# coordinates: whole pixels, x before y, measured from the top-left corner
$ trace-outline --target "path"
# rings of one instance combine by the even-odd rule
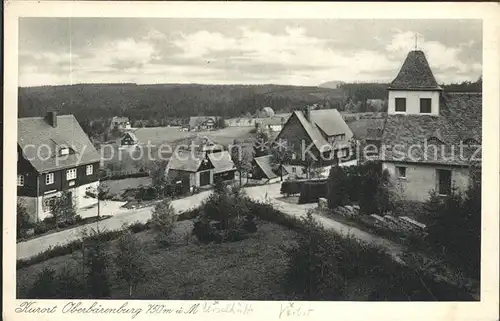
[[[151,207],[134,210],[124,210],[120,213],[116,213],[113,217],[100,222],[74,228],[51,234],[24,242],[17,243],[17,259],[27,258],[41,252],[54,245],[67,243],[79,238],[83,229],[96,228],[99,223],[99,228],[110,230],[120,229],[123,224],[128,224],[136,222],[146,222],[151,216]],[[247,195],[256,201],[269,202],[276,208],[286,214],[296,217],[303,217],[309,209],[317,208],[317,204],[290,204],[276,199],[281,197],[280,190],[280,182],[275,184],[265,185],[245,188]],[[334,220],[313,213],[314,218],[326,228],[344,234],[350,234],[359,239],[385,248],[398,260],[401,253],[401,247],[394,243],[383,238],[368,233],[354,227],[348,226]],[[204,191],[204,192],[173,201],[172,205],[177,212],[184,211],[199,206],[203,200],[209,196],[212,191]]]
[[[69,229],[43,236],[23,242],[17,243],[17,259],[25,259],[35,255],[47,249],[51,246],[65,244],[80,238],[82,230],[96,228],[98,224],[100,229],[111,230],[116,230],[121,228],[123,224],[130,224],[136,222],[145,223],[151,216],[151,207],[134,210],[124,210],[110,218],[102,221],[81,226],[71,229]],[[184,211],[198,206],[205,198],[209,196],[210,191],[206,191],[180,199],[172,201],[172,205],[177,212]]]

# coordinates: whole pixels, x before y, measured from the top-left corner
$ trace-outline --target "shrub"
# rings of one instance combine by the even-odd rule
[[[318,182],[304,182],[301,187],[301,191],[298,203],[301,204],[318,202],[320,197],[325,197],[327,193],[327,183],[323,181]]]
[[[39,222],[37,222],[34,227],[34,234],[37,235],[43,234],[51,230],[52,226],[52,225],[49,226],[48,224],[43,221]]]
[[[257,231],[257,225],[255,222],[255,216],[251,214],[249,214],[245,216],[245,219],[243,224],[243,228],[246,232],[251,233],[253,233]]]
[[[97,237],[91,239],[85,259],[85,265],[87,268],[87,273],[86,277],[87,281],[87,287],[90,297],[95,299],[100,298],[105,298],[109,297],[111,293],[110,288],[110,284],[108,274],[108,264],[107,255],[105,251],[105,247],[107,244],[102,240]],[[98,233],[93,235],[96,236],[100,234]]]
[[[175,223],[177,218],[174,210],[169,200],[166,199],[156,204],[152,211],[151,226],[156,232],[156,239],[157,243],[161,246],[168,246],[170,242],[169,241],[169,235],[173,229]]]
[[[202,217],[195,220],[193,230],[193,235],[195,235],[198,240],[203,243],[209,243],[215,240],[214,229],[210,222],[205,218]]]
[[[327,195],[328,207],[333,209],[340,206],[343,206],[349,203],[349,185],[348,178],[344,171],[342,167],[335,166],[330,169],[329,177],[327,185]]]
[[[24,236],[26,230],[32,228],[33,224],[31,223],[29,215],[26,208],[22,203],[18,201],[17,204],[16,212],[17,220],[17,239],[18,239]]]
[[[33,284],[27,293],[28,297],[35,299],[40,299],[53,298],[57,295],[57,290],[54,285],[55,283],[55,272],[52,268],[45,267],[37,276]]]
[[[431,221],[428,225],[428,235],[426,238],[427,243],[433,246],[435,250],[443,253],[448,260],[462,269],[470,276],[479,280],[480,272],[481,222],[481,186],[480,182],[471,182],[467,191],[463,194],[455,190],[447,197],[442,197],[433,192],[430,198],[425,204],[425,209]]]
[[[117,269],[117,276],[126,282],[129,288],[129,296],[132,296],[133,290],[146,276],[145,269],[147,257],[144,254],[144,250],[142,245],[135,236],[128,232],[125,233],[118,239],[117,250],[114,257],[115,265]]]

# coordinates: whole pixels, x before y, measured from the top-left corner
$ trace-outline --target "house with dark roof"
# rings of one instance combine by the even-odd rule
[[[291,154],[291,160],[284,165],[287,172],[293,177],[301,178],[302,177],[318,176],[320,177],[327,176],[332,165],[346,166],[357,164],[357,160],[352,158],[351,141],[353,137],[353,133],[340,114],[336,109],[330,109],[314,110],[310,107],[306,107],[303,111],[294,111],[283,126],[275,140],[279,144],[290,150]]]
[[[383,164],[383,168],[388,170],[396,180],[407,200],[424,201],[429,198],[429,192],[433,190],[439,194],[446,195],[454,188],[464,191],[468,186],[472,167],[480,165],[481,149],[482,93],[445,93],[435,79],[425,55],[422,51],[416,50],[409,53],[399,72],[388,88],[388,113],[382,133],[379,157]]]
[[[195,117],[190,117],[189,122],[189,127],[190,131],[209,130],[213,130],[216,126],[216,122],[218,121],[219,117],[211,116],[193,116]]]
[[[77,209],[83,206],[91,205],[85,196],[88,189],[96,189],[98,185],[99,164],[101,157],[73,115],[58,115],[54,112],[49,112],[46,117],[18,118],[18,130],[17,193],[18,199],[22,201],[33,221],[37,221],[51,215],[50,210],[51,203],[65,191],[69,192]]]
[[[114,116],[111,120],[110,129],[113,130],[118,130],[129,129],[131,128],[131,124],[129,119],[128,117],[124,117]]]
[[[189,187],[208,187],[218,180],[226,181],[230,180],[234,180],[236,168],[228,151],[207,152],[207,153],[190,150],[179,150],[173,153],[165,170],[165,176],[167,180],[174,181],[181,181],[189,182]]]

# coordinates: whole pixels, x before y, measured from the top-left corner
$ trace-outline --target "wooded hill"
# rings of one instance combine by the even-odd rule
[[[80,120],[108,118],[114,116],[126,116],[132,119],[163,119],[169,117],[185,117],[201,115],[213,115],[225,117],[236,117],[247,114],[253,114],[258,110],[267,106],[271,107],[276,111],[288,112],[294,109],[301,108],[308,104],[343,101],[345,99],[343,90],[314,87],[307,87],[272,85],[214,85],[180,84],[146,85],[126,84],[81,84],[77,85],[32,87],[19,87],[19,117],[40,116],[51,110],[64,114],[74,114]]]

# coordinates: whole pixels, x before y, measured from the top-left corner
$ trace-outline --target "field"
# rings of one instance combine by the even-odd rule
[[[134,299],[221,300],[281,300],[292,299],[282,291],[281,280],[288,265],[282,247],[294,244],[294,232],[278,225],[263,221],[258,221],[258,231],[242,241],[231,243],[200,245],[192,238],[186,246],[185,235],[192,230],[192,221],[178,222],[172,237],[172,244],[166,248],[160,248],[155,244],[153,231],[140,232],[136,235],[142,243],[148,259],[146,266],[148,279],[137,287]],[[58,257],[21,269],[17,271],[17,295],[18,299],[26,297],[26,290],[39,272],[46,266],[58,270],[71,263],[78,270],[80,253],[75,252],[71,255]],[[128,287],[112,276],[112,298],[117,299],[128,298]],[[113,241],[109,246],[114,247],[117,242]]]

